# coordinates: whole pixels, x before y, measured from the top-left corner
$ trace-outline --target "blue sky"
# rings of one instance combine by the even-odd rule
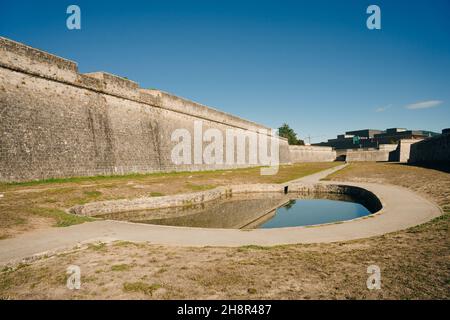
[[[366,128],[404,127],[439,131],[450,124],[450,0],[418,1],[355,1],[311,1],[161,1],[10,1],[0,0],[0,35],[22,42],[78,62],[80,72],[105,71],[127,77],[138,82],[143,87],[161,89],[275,128],[287,121],[302,138],[311,134],[313,142],[325,140],[345,131]],[[69,31],[66,27],[66,7],[71,4],[80,5],[82,15],[82,29]],[[381,7],[382,30],[368,30],[366,26],[366,9],[371,3]]]

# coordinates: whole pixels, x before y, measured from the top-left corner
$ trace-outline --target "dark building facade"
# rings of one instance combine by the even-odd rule
[[[435,136],[440,134],[434,132],[423,130],[410,130],[399,128],[391,128],[382,133],[377,134],[373,137],[378,141],[379,144],[387,144],[398,143],[399,140],[406,139],[423,139]]]
[[[399,140],[408,139],[424,139],[438,135],[438,133],[424,130],[410,130],[403,128],[390,128],[385,130],[367,129],[348,131],[344,134],[338,135],[336,139],[330,139],[326,142],[314,144],[320,146],[330,146],[338,150],[341,149],[370,148],[375,148],[382,144],[397,144]]]

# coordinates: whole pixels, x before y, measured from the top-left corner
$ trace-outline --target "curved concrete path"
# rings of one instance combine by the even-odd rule
[[[155,244],[183,246],[231,246],[254,245],[270,245],[304,243],[324,243],[351,240],[370,237],[404,229],[426,222],[442,214],[438,206],[413,192],[401,187],[368,183],[326,182],[320,183],[353,185],[367,189],[377,195],[383,204],[383,210],[372,216],[348,221],[337,224],[331,224],[309,227],[295,227],[272,229],[256,229],[248,231],[232,229],[214,229],[162,226],[106,220],[91,222],[64,228],[54,228],[32,232],[10,239],[0,240],[0,265],[15,262],[38,255],[48,254],[69,249],[81,244],[98,241],[107,242],[118,240],[141,242],[149,242]],[[288,184],[305,183],[317,183],[319,179],[344,166],[340,166],[314,175],[293,181]]]

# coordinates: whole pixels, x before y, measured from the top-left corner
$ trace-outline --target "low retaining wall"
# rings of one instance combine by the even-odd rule
[[[450,164],[450,133],[443,133],[443,134],[420,141],[411,145],[409,161],[411,163],[443,163]]]
[[[205,202],[231,196],[233,194],[273,192],[306,193],[306,194],[323,193],[347,194],[361,200],[360,203],[373,213],[381,210],[382,206],[381,202],[375,194],[365,189],[358,187],[345,185],[323,184],[263,184],[239,185],[224,187],[218,187],[214,189],[200,192],[158,197],[145,197],[128,200],[127,199],[96,202],[76,206],[69,209],[70,213],[88,216],[99,216],[107,214],[130,211],[147,210],[196,205]]]
[[[332,147],[310,146],[297,146],[289,145],[290,158],[292,163],[305,162],[331,162],[336,160],[336,151]]]
[[[128,200],[127,199],[96,202],[76,206],[69,209],[69,213],[91,216],[120,212],[142,210],[156,209],[194,205],[228,196],[234,193],[257,192],[283,192],[283,186],[275,184],[266,184],[264,185],[242,185],[226,187],[219,187],[206,191],[168,196],[156,197],[145,197]]]
[[[379,148],[354,149],[347,150],[346,155],[346,161],[350,162],[377,161],[389,161],[391,152],[395,151],[398,145],[394,144],[384,144],[379,146]]]
[[[305,184],[296,184],[289,187],[289,192],[310,193],[308,194],[321,193],[346,194],[354,197],[372,213],[374,213],[382,209],[382,204],[379,198],[373,193],[363,188],[355,186],[344,185],[330,184],[319,184],[321,183],[309,185]]]

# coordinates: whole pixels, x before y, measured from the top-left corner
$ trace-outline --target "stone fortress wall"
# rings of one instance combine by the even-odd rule
[[[334,161],[344,154],[347,161],[384,161],[421,162],[449,161],[449,133],[421,141],[402,141],[398,145],[381,145],[375,149],[346,150],[342,155],[329,147],[307,146],[289,146],[286,139],[272,136],[267,127],[185,99],[157,90],[142,89],[136,82],[103,72],[80,74],[76,63],[5,38],[0,37],[0,182],[6,182],[65,177],[160,172],[228,169],[253,166],[262,164],[249,164],[249,140],[245,144],[246,162],[238,164],[236,154],[234,163],[212,164],[174,164],[171,158],[172,149],[179,142],[171,141],[173,131],[182,128],[189,130],[194,144],[194,123],[202,120],[203,132],[213,127],[223,133],[225,145],[226,129],[240,129],[257,134],[258,138],[264,137],[279,140],[279,163]],[[210,143],[203,142],[203,148]]]
[[[289,148],[291,160],[292,163],[301,162],[331,162],[336,160],[336,151],[332,147],[312,146],[304,146],[290,145]]]
[[[350,149],[346,150],[346,161],[349,162],[374,161],[390,161],[390,154],[397,149],[397,144],[382,144],[377,148],[372,148]]]
[[[423,140],[424,139],[403,139],[398,142],[398,144],[396,150],[391,153],[389,157],[389,161],[397,161],[402,163],[406,163],[409,161],[410,155],[411,146],[414,144],[419,142]]]
[[[249,140],[245,144],[247,161],[243,164],[203,164],[174,164],[171,158],[172,149],[179,142],[170,140],[173,130],[183,128],[191,133],[193,147],[195,121],[202,121],[203,132],[210,128],[219,129],[223,134],[225,144],[226,129],[240,129],[256,132],[259,138],[278,139],[280,145],[279,156],[281,163],[290,163],[288,140],[271,135],[269,128],[158,90],[141,89],[135,82],[103,72],[80,74],[76,63],[19,43],[0,37],[0,181],[21,181],[61,177],[200,170],[248,167]],[[203,142],[204,148],[210,142]]]
[[[442,134],[440,135],[424,139],[402,139],[396,144],[383,144],[376,148],[338,150],[337,154],[337,158],[344,156],[346,161],[351,162],[369,161],[388,162],[386,161],[416,164],[425,163],[450,163],[450,132],[444,130]]]
[[[410,150],[409,158],[408,162],[413,164],[428,163],[441,163],[446,165],[450,164],[450,129],[445,129],[447,130],[443,130],[442,134],[437,136],[426,139],[416,143],[412,144]]]

